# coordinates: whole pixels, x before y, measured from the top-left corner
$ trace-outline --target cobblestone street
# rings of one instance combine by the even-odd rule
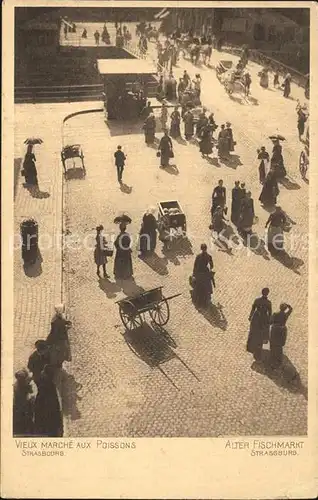
[[[227,96],[217,80],[214,71],[200,68],[203,81],[202,102],[214,112],[217,124],[231,120],[237,145],[235,153],[238,165],[211,164],[201,158],[197,146],[174,142],[176,167],[160,170],[154,149],[145,147],[142,130],[112,124],[106,125],[102,114],[74,118],[66,127],[67,142],[80,142],[84,148],[87,167],[86,180],[71,180],[66,186],[67,228],[81,239],[89,233],[94,234],[95,225],[103,223],[106,234],[116,234],[113,218],[121,210],[126,210],[134,221],[128,228],[136,243],[143,211],[160,200],[177,199],[186,213],[188,232],[192,247],[181,256],[176,252],[163,253],[159,243],[156,256],[148,263],[139,259],[135,244],[133,255],[135,283],[121,291],[112,278],[98,281],[92,251],[69,251],[68,288],[68,303],[73,321],[72,340],[73,361],[70,368],[75,380],[83,385],[75,414],[81,418],[69,419],[68,431],[71,436],[208,436],[262,434],[305,434],[307,423],[306,387],[307,383],[307,195],[308,187],[298,177],[298,158],[302,146],[298,141],[294,101],[284,100],[279,92],[261,90],[254,76],[252,95],[259,101],[257,105],[242,105]],[[294,222],[293,233],[298,233],[303,243],[289,253],[297,259],[294,269],[287,268],[267,254],[256,254],[242,250],[234,250],[232,254],[212,249],[216,275],[215,306],[213,315],[205,317],[194,309],[190,299],[188,279],[201,242],[210,240],[210,202],[212,190],[219,178],[223,178],[229,194],[236,179],[244,180],[253,193],[259,222],[257,232],[264,236],[264,225],[268,215],[258,204],[259,191],[256,149],[264,144],[269,148],[268,135],[277,131],[277,118],[273,121],[273,111],[279,117],[280,132],[287,137],[284,154],[293,189],[281,187],[280,203]],[[263,286],[269,286],[274,310],[283,299],[292,304],[295,310],[290,320],[284,370],[275,374],[258,372],[245,348],[248,329],[248,316],[252,302]],[[171,302],[171,318],[164,333],[156,332],[148,322],[142,330],[125,334],[115,301],[121,298],[162,284],[166,295],[182,292],[182,296]],[[119,143],[129,157],[124,173],[124,188],[119,188],[112,156]],[[185,61],[175,75],[186,69],[194,77],[195,68]],[[107,268],[111,275],[113,263],[111,259]],[[252,79],[258,69],[251,65]],[[291,381],[297,370],[300,380]],[[293,96],[301,91],[293,87]]]
[[[204,67],[197,68],[182,59],[174,74],[178,78],[186,68],[192,77],[199,71],[202,77],[202,103],[214,114],[217,125],[230,120],[237,144],[231,165],[201,158],[197,144],[174,141],[175,165],[161,170],[155,149],[146,146],[140,124],[105,123],[104,113],[93,113],[73,117],[64,125],[64,144],[81,143],[84,152],[87,175],[83,179],[74,177],[64,183],[65,228],[68,237],[80,242],[79,248],[67,249],[64,272],[65,300],[73,326],[70,332],[72,361],[65,364],[68,375],[62,388],[65,410],[66,436],[168,436],[210,437],[236,435],[304,435],[307,431],[307,283],[308,185],[301,180],[298,169],[298,159],[303,146],[298,137],[295,106],[298,98],[303,102],[303,90],[292,84],[292,99],[284,99],[280,91],[260,88],[257,76],[259,66],[250,62],[248,68],[252,77],[251,95],[254,99],[247,103],[228,96],[217,79],[214,70]],[[271,152],[270,135],[278,132],[284,135],[283,153],[289,181],[280,187],[279,203],[295,224],[285,238],[292,265],[288,267],[270,256],[265,249],[253,252],[241,246],[230,253],[210,246],[214,263],[216,284],[213,313],[202,315],[192,305],[188,280],[201,243],[211,243],[210,225],[211,192],[221,177],[227,190],[228,207],[235,180],[241,180],[252,191],[258,223],[254,229],[262,238],[268,214],[259,204],[260,189],[256,149],[263,145]],[[41,332],[33,325],[43,323],[43,317],[60,295],[61,266],[54,256],[44,261],[42,277],[27,278],[16,263],[15,290],[15,362],[20,365]],[[284,367],[271,373],[255,363],[246,349],[251,304],[265,285],[269,287],[273,309],[277,310],[281,302],[288,302],[295,308],[289,320]],[[16,106],[16,122],[25,121],[25,110],[42,129],[45,144],[40,146],[38,164],[51,175],[39,186],[52,195],[44,200],[35,200],[41,231],[45,232],[45,220],[62,213],[59,155],[60,148],[60,126],[71,105],[42,106]],[[154,256],[147,260],[140,259],[136,247],[142,216],[147,207],[164,200],[179,200],[187,218],[188,247],[164,252],[159,241]],[[113,219],[122,209],[129,213],[133,221],[128,230],[134,240],[133,261],[135,282],[120,288],[113,278],[113,258],[107,264],[109,279],[98,279],[93,255],[95,227],[103,223],[105,235],[118,235]],[[158,331],[148,322],[137,331],[126,333],[121,322],[116,300],[162,285],[166,296],[183,293],[171,302],[171,318],[164,331]],[[37,304],[41,303],[38,318],[25,316],[19,289],[28,287]],[[119,143],[127,155],[122,187],[118,184],[113,155]],[[16,224],[27,206],[28,193],[18,191],[16,202]],[[211,64],[215,65],[219,59],[236,59],[228,54],[213,53]],[[15,142],[22,144],[26,130],[17,130]],[[85,237],[90,239],[92,248],[82,248]],[[76,110],[90,105],[77,103]],[[54,230],[59,231],[61,222],[56,222]]]

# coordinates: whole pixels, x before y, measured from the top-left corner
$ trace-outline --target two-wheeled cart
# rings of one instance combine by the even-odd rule
[[[127,330],[132,330],[141,326],[144,321],[144,315],[148,312],[154,324],[161,327],[165,325],[169,321],[170,315],[170,310],[168,301],[181,295],[180,293],[167,297],[164,296],[162,292],[162,286],[146,291],[134,297],[128,297],[117,301],[119,308],[119,313],[123,324]]]

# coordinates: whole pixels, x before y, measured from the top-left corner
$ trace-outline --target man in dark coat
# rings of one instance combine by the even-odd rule
[[[122,183],[122,176],[125,164],[126,157],[122,150],[120,144],[117,148],[117,150],[114,154],[115,159],[115,163],[117,170],[118,182],[121,183]]]
[[[240,215],[241,197],[240,181],[235,181],[235,185],[233,189],[232,190],[232,194],[231,215],[231,220],[234,225],[237,225],[239,220]]]

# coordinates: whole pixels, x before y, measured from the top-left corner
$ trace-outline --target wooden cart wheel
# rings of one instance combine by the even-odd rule
[[[162,301],[155,304],[153,308],[149,312],[150,316],[154,323],[158,326],[164,326],[169,321],[170,315],[170,310],[168,302],[165,298]]]
[[[121,319],[123,324],[127,330],[133,330],[141,326],[142,324],[142,320],[141,316],[138,311],[135,307],[131,302],[127,300],[128,301],[125,301],[126,306],[128,303],[131,307],[131,311],[124,311],[124,309],[122,305],[118,306],[120,307],[119,311]]]

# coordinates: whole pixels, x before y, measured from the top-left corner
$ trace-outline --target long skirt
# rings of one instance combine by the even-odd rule
[[[222,158],[223,157],[227,157],[229,153],[228,140],[225,138],[220,138],[218,141],[218,156]]]
[[[211,300],[211,296],[213,292],[211,279],[210,275],[207,271],[206,273],[200,273],[195,276],[195,281],[192,296],[193,301],[197,306],[202,307],[207,307]]]
[[[287,174],[283,161],[278,162],[280,163],[271,162],[271,166],[274,170],[276,178],[276,179],[280,179],[284,178]]]
[[[169,161],[170,157],[169,151],[163,150],[161,150],[160,163],[161,166],[165,167],[169,165]]]
[[[189,123],[185,122],[185,135],[186,139],[190,139],[194,134],[194,125],[193,123]]]
[[[208,155],[212,153],[213,149],[211,140],[208,138],[201,140],[199,144],[200,152],[204,155]]]
[[[61,437],[63,434],[63,424],[60,406],[55,386],[52,382],[47,388],[41,390],[38,394],[35,401],[35,431],[36,435],[46,437]]]
[[[268,88],[269,81],[268,76],[267,74],[263,75],[262,74],[260,81],[260,85],[264,88]]]
[[[130,279],[133,275],[133,269],[132,262],[131,253],[130,249],[126,250],[118,249],[116,252],[114,263],[114,274],[115,278],[120,279]]]
[[[290,94],[291,89],[290,84],[288,81],[286,83],[285,81],[284,90],[284,97],[288,98]]]
[[[50,346],[49,351],[50,364],[53,366],[60,366],[65,361],[71,361],[71,356],[70,345],[68,340],[64,340]]]
[[[263,184],[265,180],[266,176],[266,173],[265,164],[264,160],[261,160],[259,167],[259,180],[261,184]]]
[[[284,233],[282,228],[276,226],[270,225],[268,229],[267,236],[267,241],[268,247],[273,249],[274,250],[279,251],[283,250],[284,246]]]
[[[155,139],[155,130],[153,129],[148,129],[150,130],[145,130],[145,140],[146,144],[153,144]]]
[[[28,184],[36,186],[38,185],[37,171],[35,166],[33,162],[31,163],[33,164],[25,165],[23,167],[24,171],[25,183]]]
[[[170,132],[170,136],[174,138],[177,138],[181,136],[180,127],[180,123],[178,122],[173,122],[171,123]]]
[[[275,188],[275,186],[271,185],[264,184],[260,195],[259,200],[264,206],[269,206],[276,205],[277,199],[277,191]]]
[[[140,232],[139,241],[139,245],[140,251],[141,253],[152,252],[155,250],[157,241],[157,234],[156,230],[150,231],[143,230]]]
[[[280,325],[274,325],[271,327],[270,338],[270,347],[271,361],[276,367],[282,363],[283,353],[283,346],[285,345],[287,334],[287,327]]]
[[[239,200],[234,200],[232,201],[231,210],[231,222],[235,225],[237,225],[239,220],[240,214],[240,204]]]
[[[304,132],[305,126],[305,122],[303,120],[299,120],[297,124],[299,135],[300,136],[302,136]]]
[[[263,317],[258,311],[255,311],[251,320],[247,344],[247,351],[254,354],[255,359],[260,359],[263,344],[268,342],[269,338],[269,323],[268,319]]]

